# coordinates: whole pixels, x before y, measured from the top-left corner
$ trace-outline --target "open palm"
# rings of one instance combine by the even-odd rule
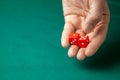
[[[104,41],[105,40],[108,28],[109,21],[109,17],[110,15],[106,0],[63,0],[63,7],[65,22],[64,28],[62,34],[61,41],[62,45],[64,48],[68,47],[69,41],[68,43],[68,38],[71,32],[75,32],[79,33],[84,36],[84,35],[88,35],[90,39],[90,42],[87,48],[80,48],[75,45],[70,46],[69,50],[68,51],[68,55],[71,57],[78,56],[76,57],[80,60],[83,60],[86,56],[90,56],[94,54],[98,49],[100,46]]]

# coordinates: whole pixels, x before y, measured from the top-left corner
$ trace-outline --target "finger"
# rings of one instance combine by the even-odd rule
[[[94,33],[95,33],[92,37],[92,39],[90,35],[90,42],[87,47],[85,53],[86,56],[92,56],[98,49],[101,45],[105,39],[107,31],[107,27],[106,26],[108,25],[104,25],[102,26],[97,28]]]
[[[69,36],[71,32],[74,32],[74,28],[73,25],[72,25],[69,23],[65,23],[64,29],[63,30],[61,39],[61,43],[64,48],[68,47],[69,42],[68,41]]]
[[[77,57],[78,60],[84,60],[86,56],[85,55],[85,48],[81,48],[78,52]]]
[[[68,51],[68,55],[69,57],[73,57],[76,56],[77,53],[79,49],[79,47],[75,45],[71,45],[71,46]],[[76,29],[76,33],[78,33],[83,36],[84,35],[86,34],[80,29],[78,29],[77,31]]]
[[[90,5],[90,10],[86,18],[84,25],[84,31],[87,33],[91,32],[91,31],[100,20],[101,20],[104,8],[103,10],[104,3],[103,5],[104,1],[102,0],[98,0],[100,1],[94,0],[93,0]]]
[[[79,49],[79,47],[75,45],[71,45],[71,46],[68,51],[68,56],[72,58],[73,57],[76,55]]]
[[[84,48],[80,48],[77,54],[77,58],[78,60],[82,60],[86,57],[85,54],[85,49]],[[84,31],[82,29],[78,29],[76,32],[80,34],[81,36],[85,36],[86,35]]]

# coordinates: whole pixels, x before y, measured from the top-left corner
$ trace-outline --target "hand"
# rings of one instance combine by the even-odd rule
[[[77,56],[78,61],[79,60],[83,60],[86,57],[91,56],[95,53],[104,41],[105,40],[108,28],[109,20],[110,15],[108,6],[106,0],[63,0],[63,8],[65,23],[64,28],[62,33],[61,42],[63,47],[65,48],[69,46],[68,38],[71,32],[75,32],[79,33],[84,36],[84,35],[88,35],[90,39],[90,42],[87,48],[80,48],[80,50],[77,46],[73,45],[69,47],[68,53],[69,57],[72,57]]]

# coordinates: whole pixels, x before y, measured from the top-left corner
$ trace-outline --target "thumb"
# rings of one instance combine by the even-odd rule
[[[102,18],[103,10],[103,6],[104,8],[103,4],[104,6],[103,2],[104,4],[103,0],[94,0],[88,5],[91,5],[90,8],[89,12],[86,18],[84,25],[84,31],[87,33],[91,32],[91,31],[101,19]]]

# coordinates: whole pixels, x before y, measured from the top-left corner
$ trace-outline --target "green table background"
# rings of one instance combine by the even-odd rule
[[[62,9],[61,0],[0,0],[0,80],[120,80],[120,28],[119,23],[120,25],[120,1],[118,0],[108,0],[109,8],[110,6],[111,16],[111,21],[109,27],[109,29],[106,41],[104,43],[98,51],[93,57],[88,58],[83,61],[77,61],[76,58],[70,59],[67,55],[67,49],[63,49],[60,44],[60,40],[61,34],[63,28],[64,22],[62,13]]]

